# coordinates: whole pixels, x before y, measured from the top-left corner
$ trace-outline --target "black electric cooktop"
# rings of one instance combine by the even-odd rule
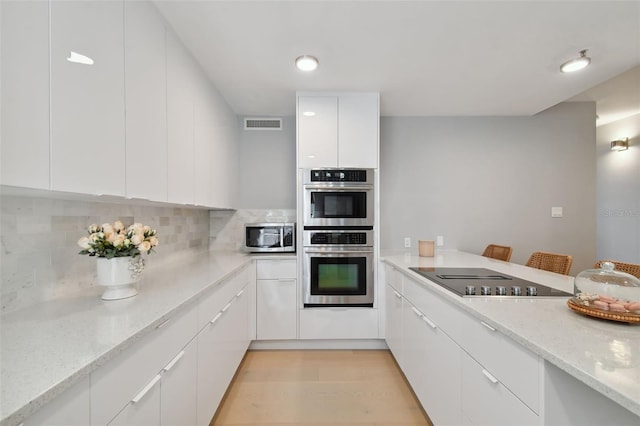
[[[508,298],[559,297],[572,297],[572,294],[543,285],[495,271],[483,268],[424,267],[410,267],[409,269],[456,294],[463,297],[504,297]]]

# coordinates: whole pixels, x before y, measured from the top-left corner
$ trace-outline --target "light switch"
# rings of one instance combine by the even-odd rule
[[[554,218],[559,218],[563,217],[563,208],[561,207],[552,207],[551,210],[551,217]]]

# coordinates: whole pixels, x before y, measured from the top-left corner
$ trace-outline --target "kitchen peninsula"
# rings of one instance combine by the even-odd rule
[[[442,402],[421,401],[435,424],[453,422],[489,424],[512,421],[521,424],[640,424],[640,331],[636,326],[591,319],[572,312],[567,306],[565,297],[517,299],[481,297],[463,298],[412,271],[410,267],[446,267],[485,268],[573,293],[573,277],[560,275],[519,265],[456,251],[440,251],[433,257],[420,257],[408,253],[388,252],[381,255],[385,264],[386,298],[386,340],[417,395],[421,397],[421,382],[431,380],[431,387],[443,368],[453,374],[439,383],[461,382],[461,386],[437,386],[436,394],[448,404],[449,410],[438,407]],[[419,343],[429,344],[421,338],[434,338],[411,326],[416,315],[432,334],[438,332],[439,338],[427,349],[436,354],[449,345],[442,365],[431,366],[438,359],[411,359]],[[483,373],[477,382],[473,376],[475,368]],[[440,410],[443,416],[434,418],[434,410]],[[511,400],[513,410],[506,406]]]

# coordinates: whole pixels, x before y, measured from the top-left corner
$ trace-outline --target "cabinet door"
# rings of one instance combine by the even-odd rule
[[[257,281],[257,340],[283,339],[296,339],[297,335],[297,314],[296,279],[265,279]]]
[[[403,304],[405,335],[405,374],[422,405],[434,424],[457,425],[461,423],[460,390],[460,365],[461,349],[427,316],[409,303]]]
[[[173,426],[177,425],[186,426],[192,426],[196,424],[197,388],[197,345],[196,340],[194,340],[177,354],[171,362],[165,366],[162,372],[161,393],[161,425],[166,426]]]
[[[338,98],[334,96],[299,96],[297,116],[298,124],[297,132],[298,168],[325,167],[338,167]]]
[[[140,198],[158,201],[167,201],[167,117],[166,94],[166,52],[164,23],[156,8],[151,3],[144,1],[126,2],[124,18],[125,26],[125,82],[126,104],[126,197]]]
[[[228,353],[232,349],[226,346],[229,333],[229,324],[227,312],[231,309],[231,305],[212,315],[209,323],[199,334],[197,340],[197,362],[198,366],[197,389],[197,424],[204,426],[209,424],[224,394],[228,383],[224,381],[227,377],[230,363]]]
[[[348,94],[339,96],[338,115],[338,167],[349,167],[378,168],[379,120],[378,94]]]
[[[385,297],[386,309],[385,315],[386,317],[386,341],[388,346],[401,368],[404,368],[403,345],[403,331],[402,314],[403,300],[402,295],[389,284],[387,284]]]
[[[23,426],[84,426],[90,424],[90,380],[88,376],[74,385],[24,421]]]
[[[462,356],[461,379],[462,412],[475,426],[488,425],[518,425],[523,426],[540,424],[540,418],[512,393],[489,371],[479,364],[464,352]]]
[[[50,6],[51,14],[51,174],[51,188],[55,190],[95,194],[125,195],[125,151],[123,1],[53,1]],[[91,65],[67,61],[76,54],[83,55],[93,60]]]
[[[215,113],[211,103],[211,90],[205,76],[201,75],[197,82],[200,88],[197,92],[197,96],[194,105],[194,181],[195,185],[194,190],[195,204],[214,207],[212,166],[214,154],[218,155],[222,154],[214,152],[214,123]]]
[[[125,426],[140,425],[149,426],[160,425],[160,405],[161,401],[160,386],[161,375],[157,375],[140,390],[117,416],[108,423],[109,426]]]
[[[0,6],[1,23],[0,28],[1,58],[0,62],[1,114],[0,138],[1,142],[1,178],[0,184],[45,189],[49,189],[49,41],[49,1],[1,1]]]
[[[194,204],[195,197],[194,152],[194,126],[193,81],[195,73],[195,66],[192,59],[180,42],[172,32],[167,32],[167,110],[168,166],[168,201],[173,203],[186,204]]]

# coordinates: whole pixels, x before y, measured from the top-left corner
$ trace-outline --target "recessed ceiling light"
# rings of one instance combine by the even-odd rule
[[[582,69],[588,66],[592,59],[586,56],[587,49],[579,51],[580,55],[578,58],[576,58],[568,61],[562,64],[560,68],[561,72],[565,72],[565,73],[577,71]]]
[[[295,63],[297,68],[303,71],[311,71],[315,70],[318,66],[319,62],[314,56],[307,55],[303,55],[296,58]]]

